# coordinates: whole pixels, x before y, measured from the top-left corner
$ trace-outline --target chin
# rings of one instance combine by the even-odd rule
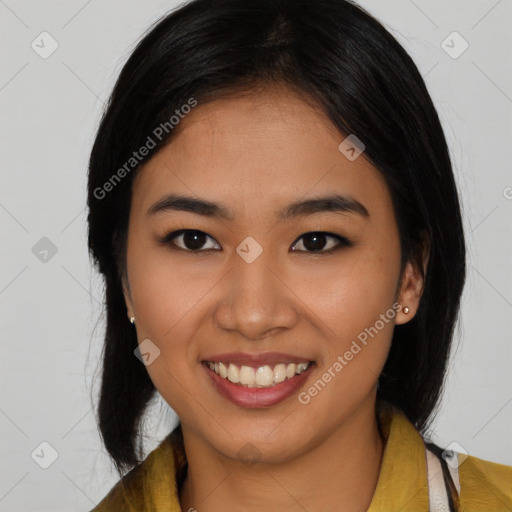
[[[273,421],[271,425],[261,425],[258,429],[252,425],[249,429],[240,425],[233,429],[233,437],[221,429],[222,435],[211,438],[211,428],[209,429],[208,442],[214,449],[230,459],[238,460],[247,464],[264,463],[271,464],[282,463],[297,457],[306,450],[306,443],[303,435],[298,430],[286,428],[280,429]]]

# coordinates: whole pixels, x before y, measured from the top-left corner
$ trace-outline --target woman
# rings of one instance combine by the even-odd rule
[[[106,284],[107,327],[98,420],[104,443],[120,474],[130,469],[94,511],[121,510],[361,510],[509,510],[512,506],[512,468],[444,450],[422,439],[438,405],[465,278],[465,247],[459,202],[446,143],[438,117],[417,67],[396,40],[363,9],[346,0],[194,0],[162,19],[142,39],[121,72],[99,128],[90,159],[89,188],[89,248]],[[143,462],[140,434],[144,410],[157,391],[177,414],[181,422]]]

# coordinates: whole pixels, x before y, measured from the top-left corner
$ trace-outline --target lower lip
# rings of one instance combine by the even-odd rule
[[[311,372],[314,363],[310,363],[308,367],[304,372],[273,386],[266,388],[247,387],[233,383],[226,378],[221,377],[208,367],[206,363],[201,363],[219,393],[237,405],[248,408],[257,408],[270,407],[283,401],[289,397],[301,387]]]

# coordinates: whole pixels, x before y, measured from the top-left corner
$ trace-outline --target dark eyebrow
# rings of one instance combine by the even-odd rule
[[[324,196],[303,201],[298,201],[289,205],[277,215],[281,219],[286,219],[294,217],[310,215],[319,212],[327,212],[354,213],[364,217],[370,217],[368,210],[363,204],[353,198],[337,194],[337,195]]]
[[[170,194],[152,205],[148,210],[147,214],[152,215],[159,212],[172,211],[185,211],[208,217],[220,217],[231,221],[234,217],[227,209],[215,203],[209,201],[186,196]]]
[[[294,202],[286,207],[277,214],[278,218],[282,220],[324,212],[354,213],[364,217],[371,217],[365,206],[353,198],[341,195],[332,195]],[[233,220],[234,216],[229,210],[218,204],[209,201],[186,196],[171,194],[158,201],[149,208],[147,214],[152,215],[159,212],[174,211],[184,211],[210,217],[220,217],[229,220]]]

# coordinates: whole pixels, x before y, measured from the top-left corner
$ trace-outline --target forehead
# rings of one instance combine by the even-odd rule
[[[166,193],[174,192],[210,198],[229,205],[232,210],[246,211],[252,206],[262,212],[268,204],[274,212],[277,204],[291,202],[301,197],[338,192],[356,196],[368,203],[367,207],[384,202],[383,207],[389,206],[389,195],[382,175],[362,155],[355,160],[350,160],[337,148],[346,136],[339,132],[317,106],[285,88],[273,89],[215,100],[204,104],[200,103],[180,120],[179,129],[168,144],[162,149],[138,172],[134,185],[134,206],[150,208],[150,204]]]

